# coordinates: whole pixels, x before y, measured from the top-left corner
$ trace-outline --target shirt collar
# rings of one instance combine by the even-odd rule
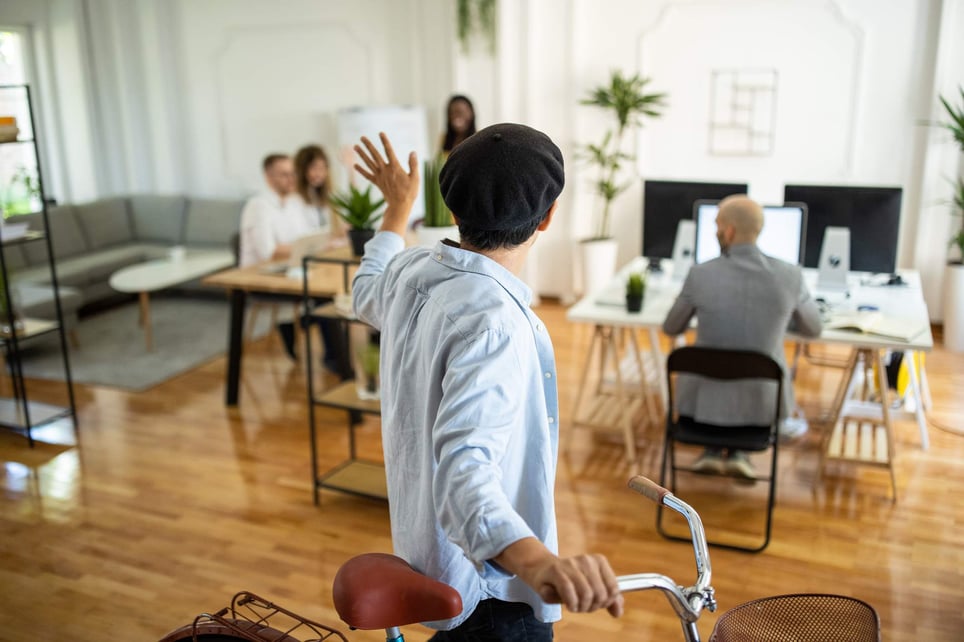
[[[439,241],[433,251],[433,258],[443,265],[461,271],[474,273],[490,277],[500,284],[510,295],[525,307],[529,307],[532,299],[532,290],[514,274],[495,261],[479,253],[467,250],[448,244],[444,241]]]
[[[730,246],[727,251],[727,256],[745,256],[761,252],[755,243],[738,243]]]
[[[290,200],[290,194],[287,199],[283,200],[281,196],[277,194],[274,190],[268,188],[263,191],[263,197],[269,201],[273,205],[281,209],[283,208],[286,202]]]

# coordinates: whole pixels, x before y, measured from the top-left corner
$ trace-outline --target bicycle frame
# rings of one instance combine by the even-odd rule
[[[642,476],[635,476],[629,482],[630,487],[653,501],[679,513],[686,519],[692,537],[697,573],[696,583],[689,587],[678,586],[670,577],[661,574],[647,573],[622,576],[617,578],[621,592],[628,592],[657,589],[663,592],[680,619],[686,642],[701,642],[696,623],[704,607],[713,613],[717,607],[714,595],[714,590],[710,584],[712,574],[707,543],[701,519],[693,508],[673,495],[670,491]]]

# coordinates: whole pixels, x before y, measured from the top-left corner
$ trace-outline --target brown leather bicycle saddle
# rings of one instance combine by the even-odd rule
[[[425,576],[414,569],[406,562],[397,556],[379,553],[368,553],[354,557],[343,564],[335,576],[333,587],[333,599],[336,610],[342,620],[352,628],[365,630],[382,629],[422,622],[449,619],[459,615],[462,610],[461,596],[454,588]]]

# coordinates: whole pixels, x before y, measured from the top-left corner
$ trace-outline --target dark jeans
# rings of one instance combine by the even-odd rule
[[[553,628],[551,623],[543,623],[536,619],[530,606],[523,603],[506,602],[495,599],[482,600],[473,613],[460,626],[448,631],[439,631],[428,642],[548,642],[553,640]]]

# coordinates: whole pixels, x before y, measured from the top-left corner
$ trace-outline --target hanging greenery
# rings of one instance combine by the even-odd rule
[[[458,37],[464,53],[469,53],[473,34],[477,32],[485,39],[490,54],[494,54],[496,39],[496,6],[497,0],[457,0],[457,21]]]

